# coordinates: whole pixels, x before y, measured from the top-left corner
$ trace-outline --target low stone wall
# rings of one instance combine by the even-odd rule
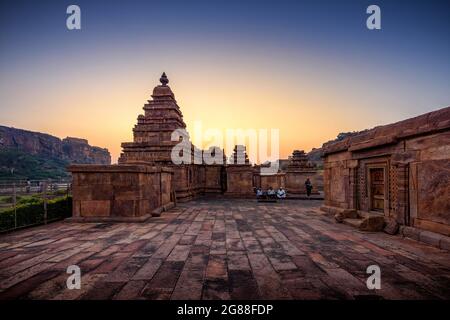
[[[418,228],[406,226],[400,226],[399,234],[405,237],[426,243],[427,244],[437,247],[441,249],[450,251],[450,237],[437,233],[432,232],[425,230],[425,231]]]
[[[249,165],[230,165],[226,167],[227,179],[227,189],[224,196],[233,197],[244,198],[248,198],[255,197],[255,194],[253,190],[253,168]]]
[[[279,173],[272,175],[263,175],[258,172],[259,173],[254,173],[255,187],[259,187],[263,189],[265,191],[270,187],[271,187],[275,190],[279,189],[281,187],[285,188],[285,174],[283,173]]]
[[[172,178],[173,172],[170,168],[142,165],[74,165],[67,167],[73,177],[73,214],[72,221],[115,221],[134,222],[144,221],[153,215],[159,215],[161,211],[173,206],[172,193]]]
[[[322,171],[314,170],[308,171],[288,171],[285,176],[285,187],[289,195],[290,194],[306,194],[306,190],[305,183],[308,178],[309,178],[313,187],[312,194],[319,194],[319,191],[323,191],[323,175]]]

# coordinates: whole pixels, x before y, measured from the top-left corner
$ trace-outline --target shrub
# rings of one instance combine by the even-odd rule
[[[21,227],[44,223],[44,204],[42,200],[39,200],[35,202],[25,204],[21,204],[16,207],[17,227]],[[63,219],[71,216],[72,210],[72,197],[64,197],[51,200],[47,202],[47,221]],[[14,229],[15,223],[14,209],[12,208],[0,213],[0,232],[3,231]]]
[[[30,196],[18,196],[17,199],[17,203],[18,205],[37,204],[42,203],[43,201],[40,197],[40,195],[34,195]]]

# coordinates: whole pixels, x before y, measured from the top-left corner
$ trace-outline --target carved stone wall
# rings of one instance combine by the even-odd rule
[[[394,124],[375,128],[327,146],[324,151],[324,177],[325,205],[324,210],[352,210],[371,211],[370,184],[368,177],[368,170],[379,167],[384,169],[384,215],[386,219],[393,219],[403,225],[409,225],[448,235],[450,235],[450,107],[439,110]]]

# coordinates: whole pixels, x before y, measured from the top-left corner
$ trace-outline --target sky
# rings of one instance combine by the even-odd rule
[[[397,121],[442,108],[450,105],[450,1],[439,0],[425,1],[349,1],[231,1],[160,1],[77,1],[19,1],[0,1],[0,125],[48,133],[62,138],[68,136],[87,138],[90,144],[108,148],[115,162],[121,151],[120,142],[132,141],[132,129],[162,72],[166,72],[190,133],[196,122],[201,122],[203,129],[280,129],[280,158],[286,158],[295,149],[310,150],[335,137],[340,132],[360,130]],[[366,26],[367,6],[377,4],[381,10],[381,30],[369,30]],[[67,6],[77,4],[81,10],[81,30],[67,30]]]

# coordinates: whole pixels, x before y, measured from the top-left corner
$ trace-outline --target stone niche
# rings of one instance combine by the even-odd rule
[[[307,154],[302,150],[294,150],[286,170],[285,179],[285,187],[288,194],[306,194],[305,181],[309,178],[313,186],[312,194],[319,194],[319,190],[323,189],[323,179],[322,175],[315,165],[310,163],[308,160]]]
[[[130,222],[143,222],[151,216],[159,216],[161,212],[173,206],[172,177],[174,171],[165,167],[142,165],[72,165],[67,168],[72,173],[73,181],[72,185],[73,201],[73,210],[72,221],[84,221],[88,222],[105,221]]]

